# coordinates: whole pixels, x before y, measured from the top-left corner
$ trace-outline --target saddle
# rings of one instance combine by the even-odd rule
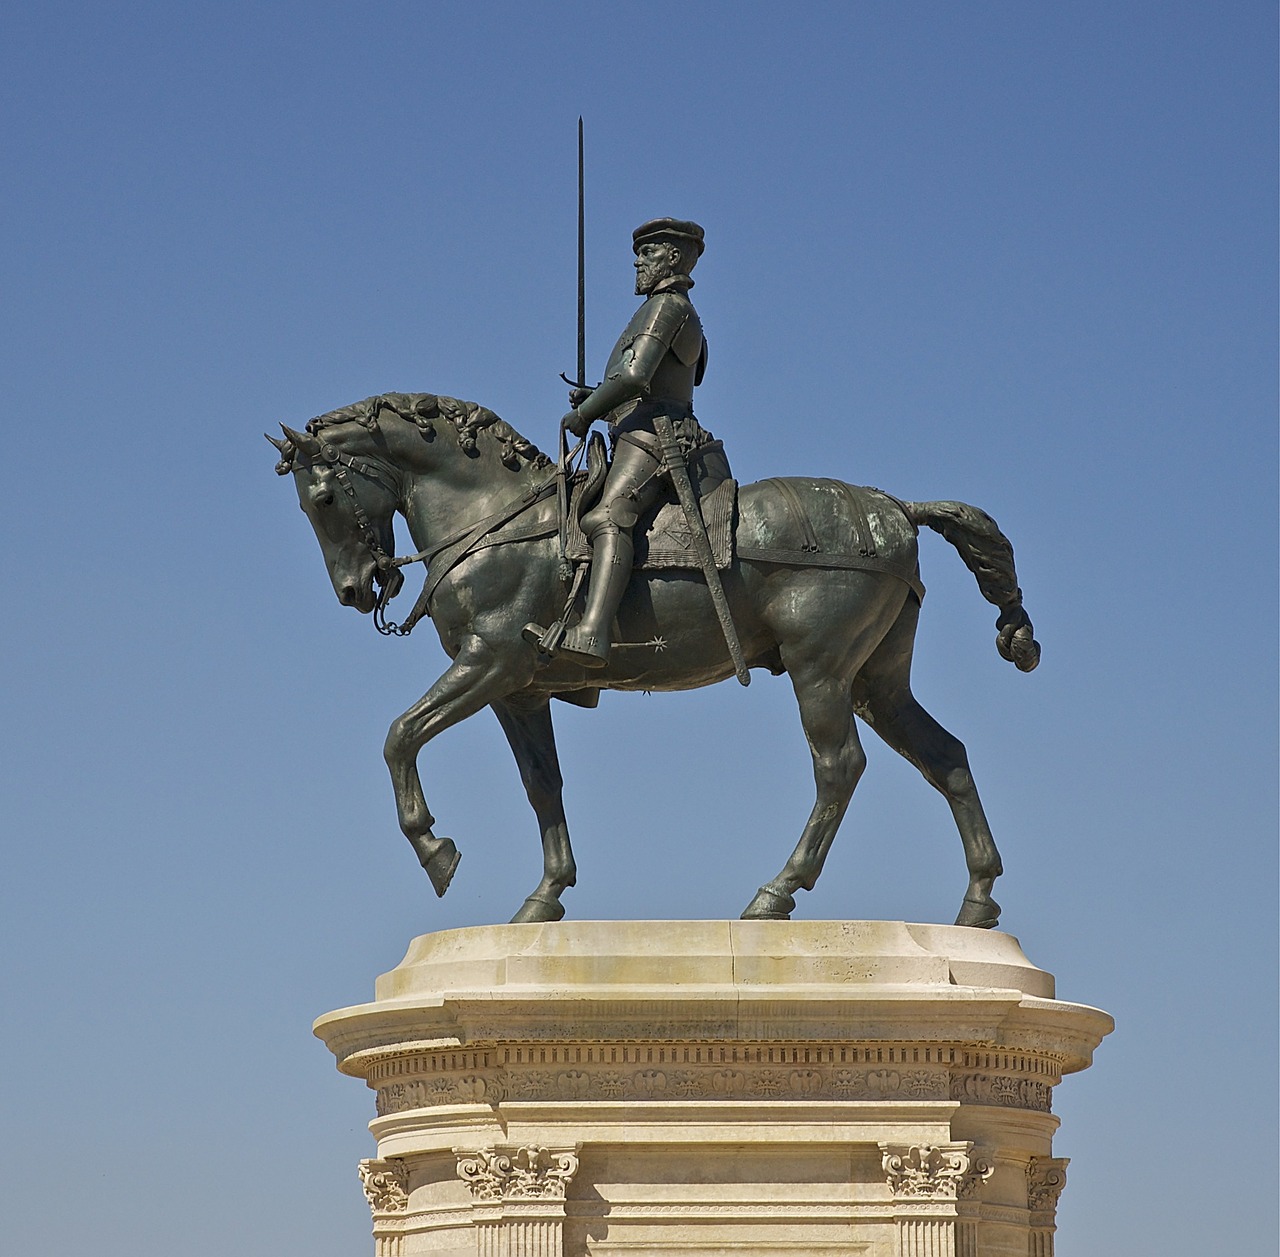
[[[728,570],[733,561],[738,488],[736,480],[723,474],[728,469],[717,441],[692,452],[689,464],[690,477],[718,571]],[[633,534],[636,570],[684,569],[701,570],[691,527],[670,486],[662,498],[638,519]],[[608,469],[605,459],[603,439],[595,435],[588,447],[587,466],[569,477],[566,529],[566,558],[573,563],[590,561],[592,549],[581,527],[581,518],[598,500]]]

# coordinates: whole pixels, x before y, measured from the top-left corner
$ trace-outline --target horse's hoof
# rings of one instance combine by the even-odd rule
[[[966,897],[955,922],[956,925],[985,929],[995,928],[998,924],[1001,908],[993,899],[977,900]]]
[[[788,893],[767,887],[761,887],[741,915],[742,920],[789,920],[791,912],[796,908],[796,900]]]
[[[438,897],[443,897],[448,888],[462,856],[450,838],[440,838],[438,847],[428,859],[423,862],[423,866]]]
[[[518,911],[512,919],[510,923],[531,923],[559,921],[565,916],[565,909],[558,899],[541,896],[535,893],[528,896]]]

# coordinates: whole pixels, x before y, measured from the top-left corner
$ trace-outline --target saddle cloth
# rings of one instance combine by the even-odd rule
[[[676,569],[701,570],[701,564],[694,546],[693,532],[678,501],[664,500],[639,519],[633,534],[635,545],[635,568],[643,570]],[[733,561],[733,527],[735,519],[738,486],[736,480],[728,479],[718,484],[698,502],[718,571],[727,569]],[[588,560],[592,550],[581,529],[576,510],[570,509],[566,545],[566,557],[573,561]]]

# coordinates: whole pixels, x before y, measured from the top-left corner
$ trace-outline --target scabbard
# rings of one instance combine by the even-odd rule
[[[750,683],[750,673],[745,660],[701,513],[694,496],[687,465],[678,443],[670,416],[657,413],[652,421],[661,446],[664,465],[676,489],[677,496],[693,536],[694,546],[706,580],[716,614],[739,681],[744,687]]]
[[[559,428],[559,443],[556,478],[557,486],[559,561],[562,570],[566,563],[567,546],[568,480],[568,457],[566,427],[562,418]]]

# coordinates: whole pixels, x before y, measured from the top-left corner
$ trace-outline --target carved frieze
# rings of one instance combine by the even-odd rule
[[[409,1201],[407,1168],[401,1160],[391,1160],[365,1159],[360,1162],[358,1168],[362,1188],[373,1214],[401,1213],[407,1210]]]
[[[728,1051],[721,1044],[663,1042],[616,1044],[580,1041],[550,1047],[528,1042],[407,1055],[380,1062],[372,1071],[380,1116],[434,1106],[512,1101],[553,1102],[628,1100],[947,1100],[1048,1112],[1059,1065],[1045,1056],[988,1047],[827,1044],[741,1044]]]
[[[1024,1073],[959,1071],[943,1067],[832,1066],[828,1061],[788,1062],[780,1052],[773,1059],[736,1061],[730,1066],[708,1059],[665,1064],[575,1061],[565,1066],[528,1062],[478,1069],[470,1062],[463,1070],[434,1069],[428,1075],[387,1080],[377,1090],[377,1110],[379,1117],[433,1106],[481,1103],[495,1105],[508,1101],[544,1102],[710,1100],[819,1100],[909,1101],[948,1100],[1048,1113],[1052,1091],[1050,1081]]]
[[[579,1167],[576,1151],[549,1149],[535,1144],[510,1148],[491,1147],[474,1151],[455,1149],[458,1176],[469,1186],[474,1200],[481,1202],[523,1200],[564,1201],[567,1187]]]
[[[1006,1074],[966,1073],[954,1075],[951,1080],[951,1098],[963,1102],[1048,1112],[1051,1107],[1052,1087],[1039,1079]]]
[[[905,1145],[881,1144],[883,1170],[895,1199],[934,1200],[965,1200],[973,1198],[994,1171],[994,1166],[976,1150],[970,1141],[935,1145]]]

